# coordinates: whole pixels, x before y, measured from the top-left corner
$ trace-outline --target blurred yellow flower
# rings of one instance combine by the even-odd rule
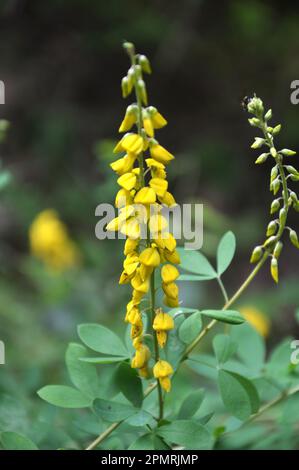
[[[261,336],[266,337],[269,335],[270,327],[270,321],[268,317],[261,311],[251,306],[244,306],[240,308],[239,309],[240,313],[245,317],[248,322],[252,325]]]
[[[69,237],[66,226],[59,218],[55,210],[48,209],[39,213],[33,221],[30,227],[29,232],[30,249],[32,254],[41,260],[50,268],[56,270],[64,270],[78,264],[79,260],[79,254],[78,249],[73,241]]]

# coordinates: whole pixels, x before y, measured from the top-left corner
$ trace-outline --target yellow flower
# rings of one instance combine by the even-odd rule
[[[155,248],[149,247],[142,251],[139,257],[140,262],[146,266],[150,266],[155,267],[159,266],[160,262],[160,256],[158,250]]]
[[[134,172],[130,172],[124,174],[118,178],[117,183],[126,190],[128,191],[132,190],[135,186],[137,181],[137,177],[135,173]]]
[[[166,219],[160,214],[156,214],[152,216],[151,215],[149,222],[149,228],[152,235],[154,235],[164,230],[168,227],[168,223]]]
[[[126,132],[131,129],[131,128],[137,121],[137,115],[138,109],[136,105],[131,105],[127,108],[125,116],[119,128],[119,132]]]
[[[164,164],[157,161],[151,158],[147,158],[145,161],[149,169],[150,168],[155,168],[164,170],[165,166]]]
[[[151,117],[147,110],[143,110],[142,115],[143,122],[143,126],[145,131],[148,136],[153,137],[154,135],[154,129]]]
[[[114,153],[118,153],[122,151],[130,152],[135,154],[139,154],[142,151],[143,147],[143,138],[137,134],[133,133],[128,133],[124,135],[124,136],[118,143],[115,147],[113,151]]]
[[[167,306],[171,308],[175,308],[179,306],[179,301],[178,297],[174,298],[169,297],[165,295],[163,298],[163,303]]]
[[[171,263],[176,264],[180,264],[180,257],[177,251],[175,250],[172,252],[165,250],[163,253],[166,260],[170,262]]]
[[[165,179],[157,178],[152,178],[149,183],[150,187],[154,190],[157,195],[158,196],[163,198],[165,195],[168,187],[168,183]]]
[[[260,335],[266,337],[269,335],[270,327],[270,323],[269,319],[263,312],[259,310],[254,307],[249,306],[245,306],[238,309],[248,322],[257,330]]]
[[[152,144],[150,147],[150,149],[151,157],[159,162],[164,163],[162,164],[167,164],[172,160],[174,159],[174,156],[163,147],[161,145],[157,144]]]
[[[172,367],[168,362],[163,360],[159,360],[155,365],[153,369],[153,371],[154,377],[158,379],[160,383],[162,388],[167,392],[169,392],[171,388],[171,384],[169,376],[174,372]]]
[[[140,225],[138,221],[135,217],[131,217],[122,224],[120,230],[122,234],[132,239],[139,239],[140,237],[141,232]]]
[[[167,339],[167,331],[168,331],[174,328],[174,323],[173,319],[169,314],[165,313],[160,309],[159,309],[154,319],[153,326],[153,328],[156,332],[158,343],[161,348],[165,346]]]
[[[138,269],[134,277],[132,278],[131,283],[132,287],[137,291],[145,294],[146,293],[148,292],[149,288],[149,281],[147,278],[146,280],[142,279],[142,278]]]
[[[57,270],[64,270],[76,266],[79,262],[79,252],[75,244],[69,237],[66,227],[60,219],[55,211],[49,209],[41,212],[33,221],[29,230],[29,237],[31,252],[32,254],[41,260],[50,268]]]
[[[177,268],[175,266],[168,264],[167,264],[162,267],[161,272],[162,281],[167,284],[167,283],[171,283],[175,281],[179,276],[179,272]]]
[[[135,154],[129,153],[123,157],[115,161],[110,164],[111,167],[117,174],[121,175],[123,174],[131,171],[133,167],[136,158]]]
[[[166,192],[163,197],[159,197],[160,202],[164,204],[169,207],[172,207],[176,205],[176,202],[173,196],[170,192],[166,191]]]
[[[124,252],[124,254],[125,256],[134,251],[135,251],[139,244],[139,240],[137,239],[130,239],[128,238],[125,243]]]
[[[134,368],[143,369],[146,365],[150,357],[150,353],[149,348],[145,345],[141,343],[137,345],[136,351],[131,363],[132,368]]]
[[[156,195],[155,190],[149,187],[143,187],[143,188],[139,190],[135,196],[134,201],[135,203],[142,204],[154,204],[156,201]]]
[[[166,296],[172,299],[174,299],[178,298],[178,295],[179,291],[178,287],[174,282],[166,283],[163,282],[162,284],[162,288]]]
[[[155,129],[158,129],[164,127],[166,124],[167,126],[167,120],[159,113],[157,109],[151,106],[148,108],[149,114],[150,112],[152,122]]]
[[[130,191],[128,191],[122,188],[118,192],[115,199],[115,205],[117,208],[121,208],[132,203],[133,201],[133,199],[130,193]]]

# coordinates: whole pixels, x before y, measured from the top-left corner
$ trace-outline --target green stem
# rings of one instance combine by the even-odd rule
[[[216,279],[219,285],[224,298],[225,302],[228,302],[228,295],[224,285],[220,276],[219,275]]]
[[[150,286],[151,296],[151,308],[152,326],[154,321],[155,315],[155,282],[154,271],[151,276]],[[164,415],[163,406],[163,398],[162,389],[159,380],[157,379],[158,394],[159,404],[159,420],[163,419],[163,413]],[[159,362],[159,347],[157,339],[157,337],[154,330],[153,331],[154,344],[155,358],[155,362]]]

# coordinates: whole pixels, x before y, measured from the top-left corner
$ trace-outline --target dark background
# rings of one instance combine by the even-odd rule
[[[108,165],[112,160],[111,147],[118,137],[117,130],[127,104],[121,97],[120,81],[128,69],[128,60],[122,48],[123,39],[134,42],[138,52],[145,53],[151,61],[154,74],[146,78],[150,103],[158,107],[170,124],[158,134],[160,142],[177,156],[169,170],[170,186],[178,202],[204,202],[205,232],[203,251],[213,259],[217,243],[224,232],[232,228],[238,240],[237,258],[225,279],[230,294],[249,271],[248,261],[252,247],[263,241],[272,198],[268,189],[270,163],[260,166],[253,165],[258,153],[250,149],[255,132],[248,124],[247,117],[240,104],[243,97],[256,92],[274,112],[274,122],[283,124],[278,146],[299,149],[298,123],[299,108],[290,103],[290,83],[299,78],[299,6],[295,2],[245,1],[164,1],[32,0],[2,0],[0,7],[0,78],[6,85],[6,104],[1,106],[0,117],[10,120],[10,129],[1,149],[3,165],[12,175],[11,184],[1,193],[0,212],[0,338],[6,343],[7,363],[1,370],[0,383],[5,391],[20,389],[21,394],[34,398],[36,389],[48,382],[57,382],[65,374],[62,358],[68,340],[76,340],[76,323],[96,321],[112,325],[117,331],[123,331],[122,315],[130,292],[117,284],[122,260],[121,245],[96,240],[94,209],[100,202],[112,202],[116,189],[115,177]],[[266,267],[241,302],[257,308],[270,320],[269,349],[286,334],[299,334],[293,313],[299,305],[298,286],[298,252],[286,241],[280,266],[281,284],[274,286]],[[48,208],[56,209],[81,253],[81,267],[54,275],[30,255],[27,232],[37,213]],[[182,297],[185,306],[206,305],[222,300],[214,283],[207,285],[182,286]],[[295,213],[290,222],[296,230],[299,224]]]

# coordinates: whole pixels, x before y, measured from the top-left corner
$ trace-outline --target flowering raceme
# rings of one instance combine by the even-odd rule
[[[128,304],[125,319],[131,326],[131,337],[136,351],[131,363],[132,367],[138,369],[141,376],[148,377],[152,373],[162,388],[168,392],[171,386],[170,377],[173,372],[172,366],[166,361],[160,359],[160,354],[166,343],[168,332],[175,327],[173,318],[155,305],[155,272],[162,264],[161,275],[165,306],[173,308],[179,305],[178,286],[174,283],[180,274],[174,264],[179,264],[180,260],[176,247],[176,241],[172,234],[168,232],[168,222],[161,212],[163,206],[171,207],[176,204],[174,197],[168,190],[166,167],[175,157],[155,139],[155,131],[165,126],[167,121],[154,106],[148,106],[147,95],[143,74],[151,72],[149,61],[144,55],[135,54],[134,45],[125,42],[124,46],[131,60],[131,67],[122,81],[122,94],[125,99],[135,89],[136,102],[128,106],[118,131],[125,133],[114,149],[114,153],[123,155],[109,165],[118,176],[117,182],[120,187],[114,203],[120,214],[107,225],[107,230],[120,232],[126,236],[124,251],[125,258],[119,284],[132,284],[132,297]],[[147,294],[150,294],[150,309],[152,313],[151,324],[154,337],[154,365],[152,371],[149,363],[151,354],[144,340],[144,323],[140,303]],[[146,236],[142,237],[144,227]]]

